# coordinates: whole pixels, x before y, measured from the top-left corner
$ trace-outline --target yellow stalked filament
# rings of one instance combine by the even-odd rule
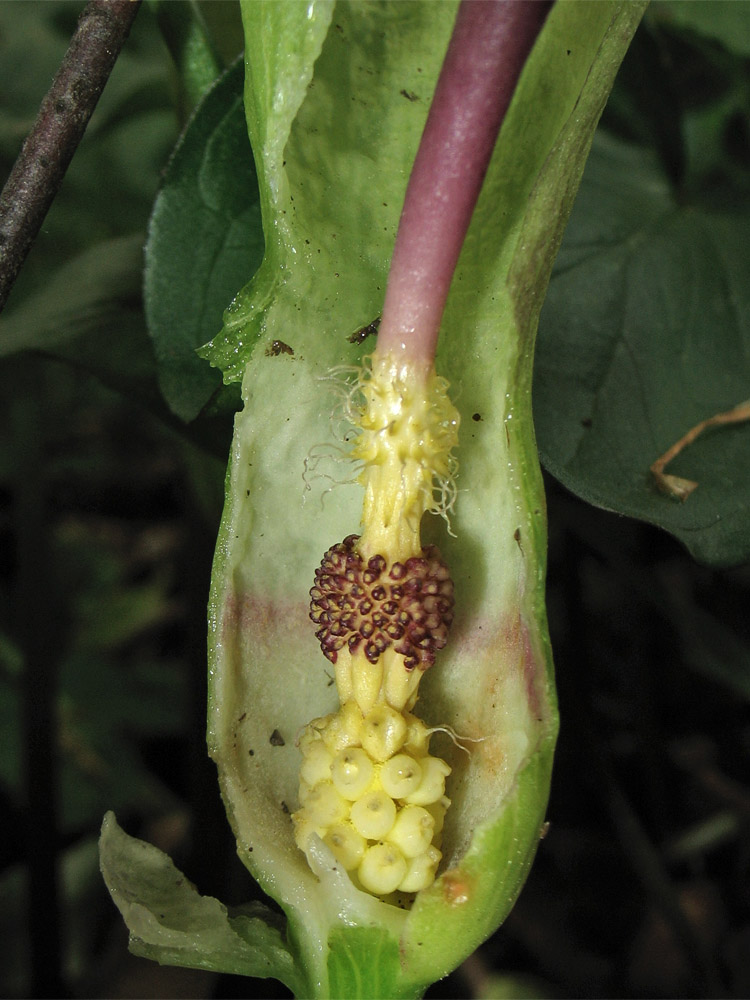
[[[449,765],[429,753],[430,730],[411,712],[417,700],[419,680],[446,642],[453,615],[453,583],[435,546],[421,547],[419,523],[427,510],[447,516],[453,505],[458,416],[447,395],[447,383],[432,371],[378,355],[362,373],[356,390],[362,401],[357,420],[359,432],[352,456],[362,464],[361,480],[365,491],[361,536],[351,535],[326,552],[311,590],[311,615],[322,650],[334,667],[341,707],[329,716],[311,721],[297,741],[302,755],[299,808],[293,815],[297,845],[305,852],[313,836],[321,838],[358,887],[380,897],[421,891],[433,882],[441,857],[438,847],[445,812],[451,802],[444,794]]]

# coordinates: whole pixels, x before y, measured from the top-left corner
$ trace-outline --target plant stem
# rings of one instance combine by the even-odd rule
[[[750,421],[750,401],[745,401],[728,411],[720,413],[702,421],[687,432],[661,456],[651,464],[650,470],[659,490],[668,496],[684,502],[697,487],[697,482],[665,473],[665,467],[698,437],[706,429],[719,425]]]
[[[4,307],[13,284],[50,207],[127,36],[140,4],[140,0],[91,0],[82,13],[75,33],[57,74],[0,196],[0,312]]]
[[[546,0],[462,0],[407,189],[393,255],[378,338],[377,354],[387,353],[429,367],[434,359],[440,323],[453,274],[499,131],[523,67],[550,7]]]

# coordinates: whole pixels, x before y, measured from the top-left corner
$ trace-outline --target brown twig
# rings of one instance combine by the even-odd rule
[[[0,196],[0,312],[4,306],[21,267],[52,203],[127,36],[140,4],[140,0],[90,0],[82,13],[75,33],[57,74]]]
[[[688,446],[706,429],[713,426],[740,422],[750,420],[750,401],[746,401],[725,412],[717,414],[701,422],[692,428],[684,435],[650,466],[650,470],[660,491],[673,498],[684,502],[687,498],[698,486],[697,482],[665,473],[663,468]]]

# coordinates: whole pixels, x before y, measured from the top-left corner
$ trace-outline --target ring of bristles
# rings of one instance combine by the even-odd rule
[[[363,435],[362,417],[367,407],[365,388],[372,380],[372,357],[364,358],[361,366],[341,365],[333,368],[319,380],[328,384],[337,401],[330,417],[331,436],[337,442],[319,442],[312,446],[304,462],[303,481],[307,493],[315,480],[327,480],[331,485],[325,490],[325,494],[340,485],[348,485],[359,480],[367,462],[352,460],[351,443]],[[435,441],[435,452],[443,457],[442,466],[432,468],[432,478],[421,487],[425,510],[441,517],[446,522],[448,533],[453,536],[450,520],[455,504],[458,491],[456,484],[459,464],[451,450],[452,442],[443,448],[440,441]],[[328,462],[334,465],[353,463],[352,472],[341,477],[320,470],[320,465]],[[437,376],[435,382],[438,398],[447,392],[448,381]],[[440,435],[441,420],[430,421],[431,428]],[[440,417],[439,404],[433,403],[432,410]],[[456,433],[452,428],[445,436],[452,436]]]

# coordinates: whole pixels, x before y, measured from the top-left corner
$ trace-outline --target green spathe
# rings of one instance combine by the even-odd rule
[[[545,814],[557,720],[544,606],[546,521],[530,411],[531,364],[537,319],[552,264],[602,106],[644,6],[638,3],[558,3],[552,10],[511,106],[455,276],[443,324],[437,370],[450,380],[461,417],[459,496],[450,535],[439,518],[425,523],[425,542],[437,542],[451,569],[458,597],[451,640],[422,682],[418,712],[429,725],[450,727],[467,740],[459,747],[438,732],[433,737],[452,767],[440,879],[405,911],[356,890],[320,841],[310,867],[294,843],[289,811],[295,807],[300,759],[294,737],[311,718],[331,711],[337,701],[308,618],[308,589],[323,552],[360,525],[361,490],[331,444],[337,431],[330,370],[359,363],[370,347],[352,344],[347,337],[378,315],[404,191],[455,14],[454,3],[243,3],[246,38],[246,110],[260,187],[266,249],[263,266],[227,313],[225,328],[205,352],[232,379],[242,378],[244,409],[237,418],[211,596],[209,744],[243,861],[288,916],[287,936],[305,996],[415,997],[469,954],[507,916],[531,864]],[[329,496],[332,477],[343,482]]]

